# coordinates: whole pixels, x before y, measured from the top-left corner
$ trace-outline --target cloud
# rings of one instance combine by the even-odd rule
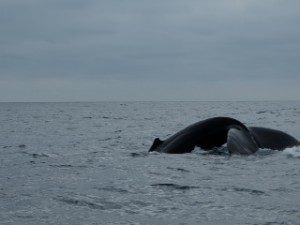
[[[198,93],[189,91],[194,84],[205,85],[201,89],[214,88],[216,83],[251,84],[253,88],[264,80],[266,84],[276,87],[281,84],[283,79],[293,87],[293,83],[299,83],[300,31],[298,27],[300,2],[291,0],[283,2],[249,0],[228,2],[224,0],[203,2],[194,0],[182,1],[155,1],[133,0],[128,1],[64,0],[32,0],[26,1],[0,1],[0,26],[2,30],[0,38],[0,57],[1,63],[0,74],[3,79],[11,84],[16,81],[19,91],[29,86],[28,82],[32,83],[31,87],[48,83],[55,86],[51,81],[60,81],[68,93],[77,92],[67,85],[80,88],[80,83],[97,84],[100,93],[112,93],[104,88],[117,83],[121,91],[123,84],[123,91],[113,93],[115,99],[124,97],[124,91],[137,84],[145,88],[142,95],[144,99],[158,99],[157,95],[163,98],[178,99],[184,92],[187,99],[197,98]],[[150,90],[156,87],[164,87],[170,83],[183,92],[167,95],[162,91],[156,91],[155,96]],[[53,101],[62,98],[73,100],[72,95],[60,91],[58,96],[54,96]],[[132,99],[140,92],[139,88],[132,88],[133,92],[127,99]],[[280,99],[290,98],[290,94],[274,93]],[[222,98],[227,94],[221,91],[210,96]],[[264,91],[258,96],[252,94],[253,98],[264,98]],[[28,93],[28,98],[34,100],[34,94]],[[233,96],[228,94],[227,99],[233,99]],[[43,84],[35,83],[36,79]],[[96,94],[91,92],[87,97]],[[73,94],[77,99],[81,96]],[[15,99],[22,97],[16,95]],[[270,96],[265,93],[266,98]]]

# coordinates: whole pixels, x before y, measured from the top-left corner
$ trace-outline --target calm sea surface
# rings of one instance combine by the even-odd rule
[[[130,224],[164,224],[243,225],[300,224],[300,147],[287,149],[282,152],[264,149],[251,156],[220,156],[206,155],[198,148],[192,153],[181,155],[172,155],[155,153],[147,154],[154,138],[159,137],[163,139],[192,123],[214,116],[227,116],[235,118],[249,125],[263,126],[283,130],[300,140],[300,102],[292,102],[110,102],[88,103],[0,103],[0,225],[65,225]]]

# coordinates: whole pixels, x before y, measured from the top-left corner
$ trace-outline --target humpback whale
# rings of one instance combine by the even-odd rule
[[[149,150],[149,153],[153,151],[167,153],[176,154],[189,153],[197,146],[204,150],[210,150],[216,147],[220,147],[227,143],[228,152],[231,154],[249,155],[254,153],[261,148],[266,148],[274,150],[283,150],[289,147],[299,146],[300,143],[297,139],[286,133],[278,130],[260,127],[248,127],[238,120],[228,117],[214,117],[193,124],[187,127],[164,140],[157,139],[156,137],[153,143]]]

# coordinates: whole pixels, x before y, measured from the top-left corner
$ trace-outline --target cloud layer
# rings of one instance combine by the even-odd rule
[[[154,1],[136,0],[123,1],[69,0],[30,0],[26,1],[16,0],[0,2],[0,52],[1,68],[0,101],[39,101],[124,100],[248,100],[283,99],[300,100],[299,89],[300,56],[299,1],[264,1],[250,0],[229,2],[224,0],[213,1],[179,0]]]

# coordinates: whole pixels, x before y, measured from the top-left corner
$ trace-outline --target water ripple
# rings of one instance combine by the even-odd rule
[[[73,196],[58,196],[54,198],[54,200],[73,206],[87,207],[92,209],[105,210],[121,209],[122,207],[121,205],[113,202],[108,201],[104,199],[99,199],[94,197],[90,197],[84,196],[77,195]]]
[[[99,209],[103,210],[106,208],[103,205],[97,204],[91,201],[80,199],[68,197],[58,196],[55,200],[71,205],[80,206],[86,206],[93,209]]]
[[[254,189],[246,188],[232,187],[234,188],[223,188],[222,191],[226,191],[241,192],[248,193],[252,195],[269,195],[266,192],[259,190]]]

